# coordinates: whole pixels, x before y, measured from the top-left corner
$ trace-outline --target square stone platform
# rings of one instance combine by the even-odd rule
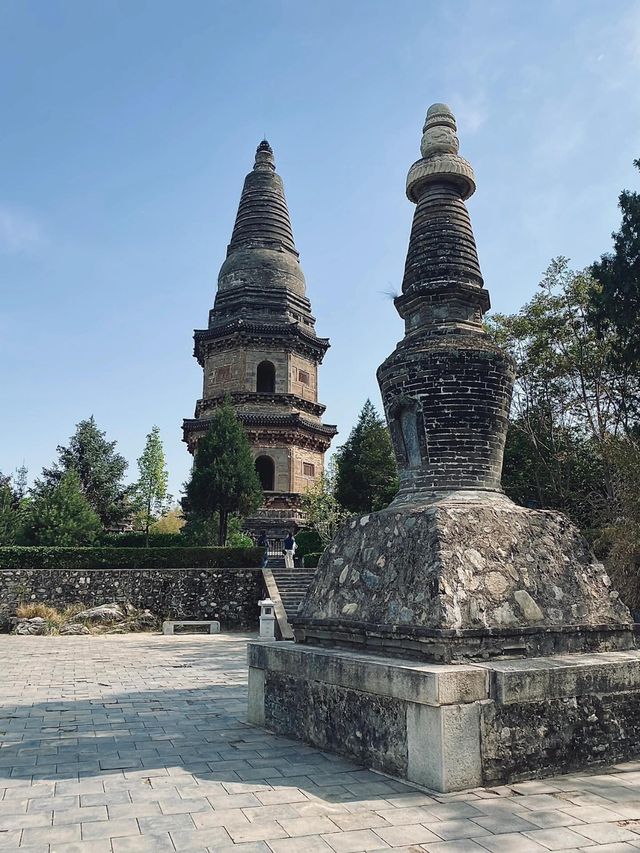
[[[249,722],[341,754],[389,774],[443,792],[530,779],[625,760],[640,754],[640,650],[561,655],[524,659],[499,659],[469,664],[432,664],[336,649],[276,642],[249,644]]]

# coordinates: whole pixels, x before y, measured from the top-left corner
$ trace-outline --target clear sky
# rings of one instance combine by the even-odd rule
[[[173,492],[177,494],[191,464],[179,428],[201,394],[201,371],[192,356],[192,329],[206,326],[245,174],[251,168],[256,145],[265,134],[275,150],[319,332],[333,341],[320,374],[321,399],[344,441],[367,395],[380,405],[374,371],[403,333],[388,294],[399,290],[413,207],[403,195],[407,169],[417,157],[426,108],[434,101],[448,102],[457,116],[462,153],[476,169],[478,191],[469,203],[482,267],[495,311],[515,311],[531,296],[550,258],[562,253],[580,268],[610,247],[610,233],[618,224],[617,193],[639,185],[632,161],[640,155],[640,3],[629,0],[443,0],[120,0],[0,0],[0,470],[8,473],[25,460],[32,478],[55,457],[55,445],[66,442],[76,422],[92,413],[134,467],[148,430],[158,423],[165,445]]]

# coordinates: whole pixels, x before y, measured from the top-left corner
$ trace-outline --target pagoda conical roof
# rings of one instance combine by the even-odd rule
[[[286,289],[304,298],[305,292],[305,281],[295,244],[282,180],[276,172],[273,151],[267,140],[263,140],[257,148],[254,167],[245,179],[231,240],[228,246],[226,259],[220,271],[218,282],[218,294],[239,288]],[[256,297],[252,293],[251,299],[254,304]]]
[[[254,169],[246,176],[228,252],[230,254],[239,249],[251,247],[261,247],[290,252],[297,256],[282,180],[275,170],[275,162],[272,148],[264,139],[257,148]]]

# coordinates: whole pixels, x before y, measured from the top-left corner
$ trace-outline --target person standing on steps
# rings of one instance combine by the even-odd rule
[[[294,569],[294,556],[297,549],[297,544],[293,535],[292,531],[289,531],[284,541],[283,546],[284,550],[283,551],[285,559],[285,568],[290,569]]]
[[[257,541],[257,546],[264,548],[263,561],[261,567],[266,567],[268,560],[268,540],[267,535],[265,530],[262,530]]]

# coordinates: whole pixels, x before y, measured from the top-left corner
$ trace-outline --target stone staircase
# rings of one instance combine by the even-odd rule
[[[291,639],[293,634],[289,621],[291,617],[295,615],[298,607],[315,573],[315,568],[303,568],[285,569],[283,559],[274,558],[269,560],[263,572],[268,592],[275,604],[275,613],[283,639]]]
[[[272,570],[288,619],[296,614],[298,606],[302,599],[315,573],[315,568],[310,568],[306,569],[302,568],[287,569],[283,568],[273,568]]]

